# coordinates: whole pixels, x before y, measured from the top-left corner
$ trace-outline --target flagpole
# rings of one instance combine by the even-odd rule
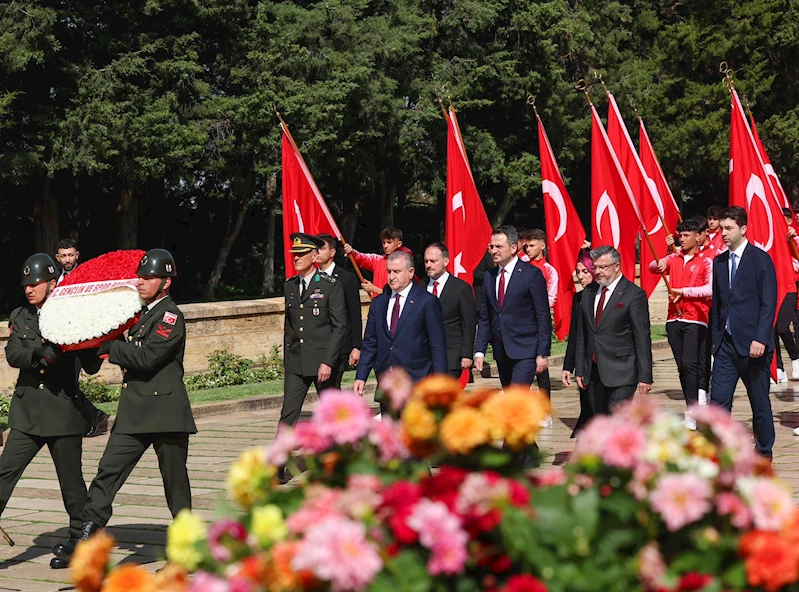
[[[652,253],[653,257],[656,261],[658,257],[650,236],[649,236],[642,218],[640,212],[634,202],[633,196],[628,194],[628,198],[632,201],[634,210],[643,229],[643,234]],[[678,315],[682,316],[682,312],[678,303],[674,300],[675,295],[664,270],[661,274],[668,292],[670,299],[674,304]],[[587,82],[582,78],[575,87],[578,91],[583,93],[593,112],[595,109],[589,95]],[[642,268],[640,273],[645,273]],[[604,88],[603,80],[602,84]]]
[[[307,166],[298,147],[289,130],[288,126],[275,106],[274,111],[280,122],[282,127],[282,130],[286,135],[295,152],[302,161],[303,165],[307,168]],[[366,281],[361,271],[352,254],[351,253],[348,257],[354,267],[357,276],[362,284],[366,282]],[[321,193],[312,176],[310,180],[314,187],[317,193],[321,195]],[[345,248],[349,245],[348,244],[339,231],[339,238]],[[367,295],[372,299],[373,295],[367,291]]]

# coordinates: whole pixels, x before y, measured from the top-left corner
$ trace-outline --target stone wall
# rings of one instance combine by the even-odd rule
[[[187,342],[184,366],[188,374],[202,372],[208,368],[208,357],[214,350],[223,349],[250,359],[255,359],[268,354],[274,345],[280,347],[282,343],[284,300],[280,298],[188,304],[179,306],[187,321]],[[653,324],[665,323],[667,298],[662,282],[650,300],[650,314]],[[0,390],[8,389],[14,384],[19,371],[9,367],[5,360],[4,350],[7,336],[0,339]],[[97,377],[101,380],[108,383],[121,383],[121,372],[117,366],[106,363]],[[361,295],[362,315],[365,323],[369,305],[368,297],[362,291]]]

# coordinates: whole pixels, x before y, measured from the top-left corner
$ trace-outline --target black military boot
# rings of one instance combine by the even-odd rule
[[[56,556],[51,560],[50,565],[51,569],[62,569],[67,568],[76,547],[79,542],[87,540],[102,527],[91,521],[85,521],[80,534],[77,539],[70,537],[69,541],[65,544],[59,544],[54,547],[53,551]]]
[[[84,435],[84,437],[91,438],[105,433],[108,431],[109,415],[104,412],[100,411],[87,425],[87,430]]]

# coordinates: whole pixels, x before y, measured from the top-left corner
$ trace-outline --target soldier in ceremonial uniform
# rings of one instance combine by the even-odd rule
[[[191,509],[191,491],[186,463],[188,454],[189,435],[197,432],[183,378],[183,361],[186,338],[185,322],[182,313],[168,294],[173,278],[177,276],[174,260],[168,250],[152,249],[141,260],[138,271],[138,292],[145,305],[139,320],[129,331],[127,340],[106,341],[99,347],[98,356],[107,355],[110,362],[122,367],[124,375],[117,415],[108,443],[99,464],[98,473],[89,489],[81,540],[87,539],[110,520],[115,496],[147,448],[152,445],[158,458],[168,506],[174,518],[184,508]],[[58,558],[69,559],[74,549],[63,546],[54,550]]]
[[[315,385],[317,392],[334,387],[336,369],[339,363],[347,331],[347,316],[344,291],[340,282],[315,268],[316,251],[324,245],[324,241],[312,235],[294,232],[291,236],[294,267],[299,274],[288,279],[284,285],[285,305],[284,346],[284,398],[280,422],[291,425],[297,422],[307,393],[311,384]]]
[[[21,283],[29,304],[14,310],[9,319],[10,335],[5,351],[9,365],[20,370],[11,405],[9,416],[10,435],[0,457],[0,512],[4,510],[14,488],[24,470],[44,445],[48,446],[58,476],[65,508],[70,517],[69,540],[75,542],[81,531],[87,494],[83,478],[81,459],[84,424],[78,404],[79,391],[78,381],[81,365],[90,373],[98,372],[102,363],[93,350],[79,353],[64,353],[41,336],[38,323],[38,312],[56,286],[58,275],[55,263],[48,254],[38,253],[28,258],[23,266]],[[67,567],[68,562],[54,558],[50,566],[55,569]]]

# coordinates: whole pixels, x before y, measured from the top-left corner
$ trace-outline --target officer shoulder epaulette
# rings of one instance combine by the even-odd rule
[[[288,278],[287,278],[285,283],[288,283],[292,281],[297,279],[299,276],[299,274],[297,274]]]
[[[330,276],[325,273],[321,273],[320,275],[319,273],[319,277],[323,278],[324,280],[334,284],[338,281],[335,278]]]

